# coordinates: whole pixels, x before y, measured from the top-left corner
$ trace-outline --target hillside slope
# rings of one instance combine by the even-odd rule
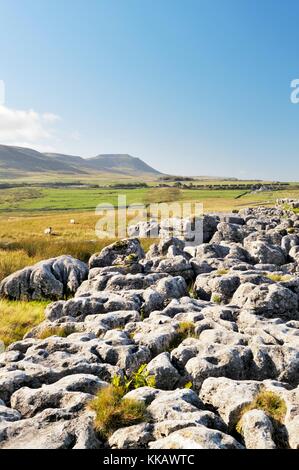
[[[162,174],[139,159],[126,154],[107,154],[85,159],[79,156],[51,153],[42,153],[32,149],[14,146],[0,145],[0,177],[16,177],[23,176],[27,174],[54,174],[77,175],[85,175],[99,173],[109,173],[117,175],[125,175],[136,176],[144,174],[151,175],[158,175]]]

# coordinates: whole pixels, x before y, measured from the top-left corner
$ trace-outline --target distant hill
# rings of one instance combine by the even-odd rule
[[[130,176],[136,176],[145,175],[158,176],[163,174],[148,165],[140,159],[126,154],[107,154],[85,159],[79,156],[68,155],[53,153],[43,153],[27,148],[12,146],[0,145],[0,177],[15,177],[26,176],[26,174],[49,174],[53,175],[57,174],[74,175],[85,175],[99,173],[109,173],[117,175]]]
[[[96,170],[101,171],[105,171],[109,172],[114,171],[118,173],[127,174],[150,174],[161,175],[161,173],[151,167],[139,158],[133,157],[127,154],[104,154],[91,158],[87,159],[88,165]]]

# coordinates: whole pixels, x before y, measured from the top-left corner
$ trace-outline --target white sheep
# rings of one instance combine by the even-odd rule
[[[70,222],[70,224],[75,224],[75,219],[71,219]]]
[[[45,229],[44,232],[45,235],[51,235],[52,233],[52,227],[49,227]]]

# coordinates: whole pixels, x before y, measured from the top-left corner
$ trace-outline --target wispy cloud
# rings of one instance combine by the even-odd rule
[[[56,138],[55,137],[55,125],[60,119],[60,117],[52,113],[39,113],[31,109],[27,110],[16,110],[0,104],[0,143],[9,145],[30,146],[34,146],[34,148],[44,148],[53,150]]]

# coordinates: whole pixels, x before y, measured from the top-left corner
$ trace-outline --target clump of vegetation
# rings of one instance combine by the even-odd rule
[[[147,417],[146,408],[145,404],[141,401],[123,398],[125,389],[121,386],[116,386],[112,384],[100,390],[97,395],[89,404],[89,409],[93,410],[96,414],[95,419],[95,428],[103,438],[107,439],[118,429],[124,427],[134,425],[146,421]]]
[[[189,382],[185,383],[184,388],[187,389],[191,389],[193,387],[193,383],[191,381],[187,381]]]
[[[268,273],[266,276],[266,277],[274,282],[286,282],[291,280],[293,276],[280,274],[274,273]]]
[[[137,371],[132,373],[130,376],[124,375],[124,377],[116,376],[113,377],[110,385],[99,391],[96,397],[89,404],[89,408],[96,412],[95,423],[96,430],[106,439],[119,428],[136,424],[145,421],[147,418],[146,406],[143,402],[131,399],[123,398],[130,391],[145,386],[156,387],[156,382],[155,377],[150,375],[146,368],[147,364],[142,364]]]
[[[239,434],[242,434],[242,418],[246,412],[256,409],[264,411],[274,422],[283,424],[285,416],[287,410],[285,402],[281,397],[272,391],[262,390],[258,394],[252,402],[242,408],[237,425],[236,424],[236,429]]]
[[[216,275],[219,276],[225,275],[229,273],[229,270],[224,268],[220,269],[219,268],[216,272]]]
[[[118,388],[122,387],[124,391],[124,394],[130,391],[141,387],[148,386],[154,388],[156,387],[156,382],[155,377],[146,370],[147,364],[142,364],[136,372],[132,372],[131,376],[124,375],[124,377],[122,378],[118,376],[113,377],[112,381],[112,385]]]
[[[144,196],[143,201],[146,205],[157,203],[170,202],[175,202],[180,201],[182,197],[181,190],[178,188],[173,187],[161,188],[156,188],[156,187],[148,190]]]
[[[293,227],[289,227],[287,230],[287,231],[289,234],[293,234],[295,232],[295,228]]]
[[[18,301],[0,300],[0,340],[3,341],[6,346],[16,341],[22,340],[25,334],[44,320],[44,311],[48,302],[34,301],[29,302],[23,301]]]
[[[221,295],[217,294],[213,294],[211,300],[213,302],[219,304],[222,302],[222,298]]]
[[[178,327],[176,331],[176,335],[170,343],[167,349],[169,351],[171,351],[176,348],[181,344],[181,342],[188,338],[197,338],[196,334],[195,333],[195,325],[193,322],[189,322],[185,321],[187,322],[180,322]]]
[[[38,335],[39,340],[40,339],[45,339],[51,336],[53,336],[66,337],[75,332],[75,328],[72,326],[50,326],[46,328]]]

